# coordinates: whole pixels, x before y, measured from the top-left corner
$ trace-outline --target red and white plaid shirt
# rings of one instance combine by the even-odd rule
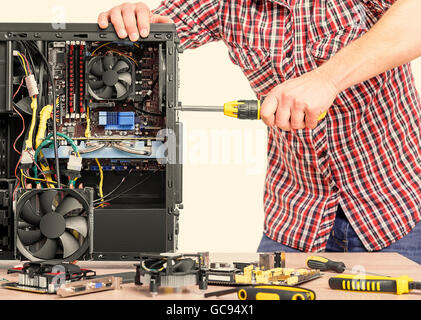
[[[339,93],[326,118],[313,130],[307,129],[288,132],[275,128],[268,129],[268,164],[264,197],[265,217],[264,232],[271,238],[286,245],[306,251],[320,251],[324,249],[335,219],[338,205],[342,207],[348,218],[367,250],[379,250],[406,235],[421,218],[421,111],[419,98],[409,64],[393,69]],[[258,98],[262,98],[275,86],[290,78],[297,77],[319,66],[348,43],[368,31],[395,0],[222,0],[173,0],[163,2],[155,12],[173,18],[183,48],[196,48],[208,42],[222,40],[227,46],[231,60],[243,70]]]

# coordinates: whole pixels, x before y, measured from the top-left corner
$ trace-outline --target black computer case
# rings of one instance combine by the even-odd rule
[[[92,128],[92,137],[98,136],[93,145],[103,141],[108,153],[95,153],[102,161],[101,171],[95,161],[96,156],[82,155],[83,160],[79,188],[92,189],[93,202],[83,215],[89,216],[89,244],[87,250],[77,256],[57,256],[53,259],[74,260],[92,259],[97,260],[136,260],[141,252],[172,252],[177,250],[178,217],[182,201],[182,166],[181,161],[182,127],[177,114],[179,77],[178,63],[179,43],[173,24],[152,24],[149,36],[134,43],[119,39],[112,27],[102,31],[96,24],[66,24],[64,29],[54,29],[53,24],[35,23],[1,23],[0,28],[0,259],[32,259],[20,252],[17,243],[20,232],[34,231],[32,227],[27,225],[21,230],[19,216],[15,211],[20,196],[31,190],[15,190],[19,171],[16,167],[19,160],[19,153],[26,135],[15,141],[22,129],[22,116],[25,120],[27,131],[31,118],[30,113],[25,114],[25,89],[22,85],[17,52],[36,45],[48,60],[56,81],[57,109],[56,117],[58,128],[77,141],[78,146],[86,142],[78,131],[85,127],[88,107],[92,123],[99,128]],[[98,57],[114,56],[113,66],[120,62],[130,65],[135,76],[130,81],[125,74],[123,84],[131,89],[129,102],[114,100],[110,97],[107,101],[94,101],[87,88],[91,83],[105,82],[87,74],[90,60]],[[120,134],[122,141],[133,142],[139,137],[145,147],[149,142],[152,153],[146,158],[132,155],[119,159],[122,150],[111,150],[106,141],[114,144]],[[42,59],[34,53],[33,61],[28,61],[39,78],[43,77],[44,102],[40,101],[40,107],[51,99],[51,83],[44,66],[38,67]],[[98,202],[98,183],[100,171],[103,176],[103,195],[112,192],[111,203]],[[148,105],[143,97],[148,94],[149,107],[155,104],[160,115],[143,110],[140,114],[130,108],[139,104]],[[78,76],[80,89],[77,97],[67,86]],[[122,192],[140,181],[155,167],[159,167],[142,183],[126,193]],[[73,69],[73,58],[80,60],[80,68],[69,76],[69,62]],[[69,111],[69,105],[80,101],[80,111]],[[159,130],[161,139],[154,140],[144,135],[155,133]],[[65,169],[67,159],[60,154],[60,168]],[[145,91],[144,87],[154,82],[154,75],[157,86]],[[129,121],[129,130],[121,124],[122,120]],[[153,149],[157,140],[158,149],[166,148],[163,152]],[[154,59],[147,67],[142,67],[146,61]],[[79,54],[68,58],[74,51],[80,50]],[[161,128],[149,124],[162,123]],[[111,122],[113,117],[121,117],[115,122]],[[44,151],[47,159],[49,151],[47,147]],[[37,212],[41,218],[47,213]],[[51,123],[48,124],[47,133],[51,130]],[[112,193],[117,186],[120,191]],[[124,181],[120,187],[118,181]]]

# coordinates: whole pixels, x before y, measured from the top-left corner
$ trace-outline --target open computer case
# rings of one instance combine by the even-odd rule
[[[153,24],[148,37],[135,42],[119,39],[112,27],[102,31],[96,24],[67,24],[59,30],[52,24],[2,23],[0,27],[0,259],[43,260],[137,260],[141,252],[172,252],[177,250],[178,217],[182,204],[181,125],[177,113],[179,77],[178,68],[179,41],[173,24]]]

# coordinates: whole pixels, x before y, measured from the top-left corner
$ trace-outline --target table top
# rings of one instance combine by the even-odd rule
[[[407,275],[416,281],[421,279],[421,265],[414,262],[396,253],[324,253],[320,255],[330,259],[344,262],[348,270],[354,269],[358,274],[362,271],[393,276]],[[167,288],[160,288],[158,295],[154,296],[150,295],[148,285],[137,286],[133,283],[123,284],[122,289],[100,292],[72,297],[64,299],[93,300],[142,300],[146,299],[171,300],[199,300],[203,299],[236,300],[236,293],[215,297],[204,298],[203,293],[196,286],[179,289]],[[421,291],[413,291],[409,294],[397,295],[393,294],[350,292],[330,289],[328,285],[328,278],[337,274],[325,271],[321,277],[301,285],[316,292],[317,300],[421,300]],[[77,264],[83,268],[87,268],[96,271],[96,275],[135,271],[134,262],[81,261]],[[56,295],[30,293],[0,288],[0,300],[52,300],[63,299]],[[210,262],[249,262],[258,261],[258,253],[210,253]],[[305,268],[305,260],[311,254],[305,253],[286,253],[286,268]],[[7,269],[23,264],[19,261],[0,261],[0,278],[5,278],[10,281],[17,281],[18,274],[7,274]],[[219,291],[228,287],[210,286],[206,292]],[[347,270],[345,274],[353,274]]]

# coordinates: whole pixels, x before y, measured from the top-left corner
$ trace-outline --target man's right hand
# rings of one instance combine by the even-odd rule
[[[137,3],[124,3],[111,9],[110,10],[99,14],[98,21],[99,26],[103,29],[107,28],[110,22],[112,23],[118,36],[123,39],[128,36],[131,41],[137,41],[140,36],[144,38],[148,36],[150,31],[150,23],[173,23],[172,19],[166,16],[162,16],[155,14],[153,14],[147,5],[141,2]]]

